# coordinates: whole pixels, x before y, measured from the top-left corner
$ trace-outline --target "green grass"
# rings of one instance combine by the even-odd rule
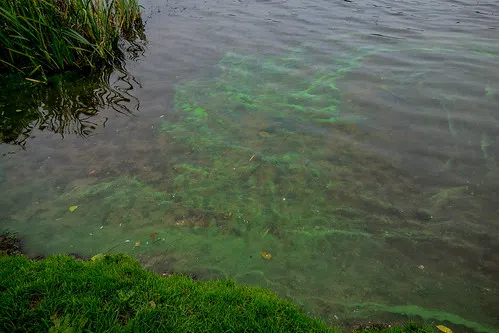
[[[239,332],[246,331],[286,332],[323,332],[332,331],[318,320],[311,319],[292,305],[266,290],[239,286],[229,281],[195,282],[187,277],[175,276],[164,278],[142,269],[137,262],[125,255],[104,256],[97,260],[85,262],[62,256],[55,256],[42,261],[31,261],[21,256],[0,258],[0,274],[2,293],[0,300],[0,331],[11,332],[43,332],[54,326],[72,327],[77,331],[108,332],[135,331],[144,332],[150,330],[161,332]]]
[[[55,256],[39,261],[33,261],[21,256],[0,256],[0,331],[5,332],[198,332],[339,332],[319,320],[311,318],[289,302],[264,289],[237,285],[233,282],[225,280],[202,282],[178,275],[163,277],[145,270],[132,258],[122,255],[98,255],[90,261],[82,261],[64,256]],[[431,332],[431,329],[411,324],[401,328],[388,328],[388,332]]]
[[[0,1],[0,71],[18,71],[25,75],[32,76],[35,72],[43,74],[50,72],[56,72],[74,68],[93,68],[105,62],[111,62],[120,57],[118,43],[121,36],[133,41],[142,28],[140,9],[137,0],[17,0],[15,1]]]

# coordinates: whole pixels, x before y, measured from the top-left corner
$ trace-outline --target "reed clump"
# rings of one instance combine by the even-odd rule
[[[119,45],[120,38],[134,40],[139,35],[143,28],[138,0],[17,0],[15,1],[0,1],[0,72],[17,71],[29,76],[36,74],[43,74],[77,68],[79,69],[94,68],[104,63],[112,62],[121,57]]]

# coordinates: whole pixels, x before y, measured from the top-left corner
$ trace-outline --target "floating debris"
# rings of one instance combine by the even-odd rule
[[[445,333],[453,333],[453,331],[449,328],[443,325],[437,325],[436,328]]]
[[[268,260],[272,259],[272,254],[270,252],[266,251],[262,252],[260,254],[263,259]]]
[[[101,253],[100,253],[96,255],[95,254],[92,258],[91,256],[91,261],[99,261],[103,259],[104,259],[105,255]]]
[[[269,137],[270,135],[271,134],[265,131],[259,131],[258,134],[260,137]]]

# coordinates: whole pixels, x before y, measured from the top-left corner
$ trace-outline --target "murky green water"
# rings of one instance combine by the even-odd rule
[[[185,1],[169,4],[152,0],[143,2],[147,39],[145,52],[135,51],[122,70],[107,71],[86,77],[70,74],[54,77],[47,88],[6,78],[1,82],[0,154],[0,226],[22,234],[29,254],[127,252],[157,272],[185,272],[204,278],[230,277],[240,282],[268,287],[335,325],[347,326],[369,320],[424,319],[442,323],[459,331],[499,331],[499,171],[496,163],[499,156],[499,82],[498,5],[492,1],[391,2],[261,1]]]

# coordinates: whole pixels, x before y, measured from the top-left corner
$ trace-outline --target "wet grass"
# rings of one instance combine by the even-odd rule
[[[264,289],[237,285],[233,281],[223,280],[202,282],[178,275],[164,277],[145,270],[133,259],[124,255],[99,255],[87,262],[61,255],[34,262],[22,256],[0,256],[1,295],[0,300],[0,331],[11,332],[81,332],[85,331],[100,332],[126,332],[130,331],[171,332],[338,332],[320,320],[311,318],[289,302]],[[431,328],[413,324],[409,324],[401,328],[393,328],[386,325],[375,325],[369,328],[361,328],[361,332],[378,331],[401,332],[432,332]]]
[[[93,68],[105,62],[109,62],[119,58],[120,54],[118,43],[121,36],[133,40],[142,29],[142,23],[140,13],[140,6],[136,0],[20,0],[18,1],[1,1],[0,6],[0,24],[2,28],[0,32],[0,71],[15,71],[20,72],[24,75],[32,76],[36,73],[44,75],[50,72],[57,72],[73,68]]]

